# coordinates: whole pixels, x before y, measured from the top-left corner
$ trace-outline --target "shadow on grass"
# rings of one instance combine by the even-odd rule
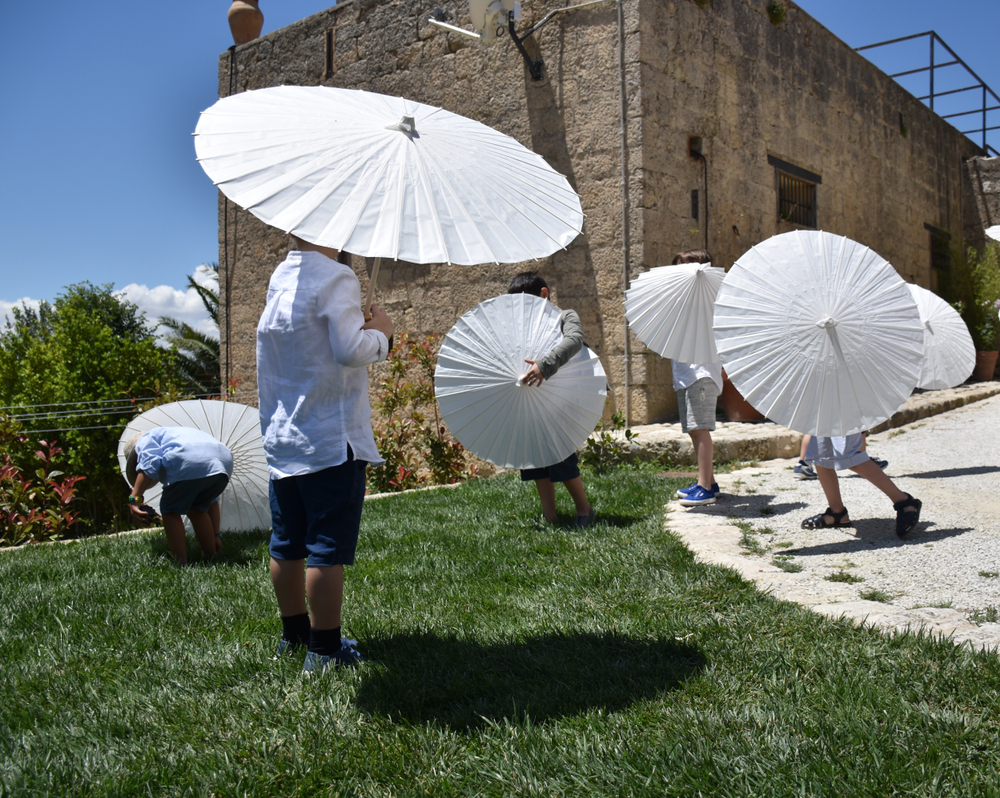
[[[243,566],[261,561],[260,546],[269,542],[271,530],[255,530],[223,533],[223,550],[217,558],[203,559],[196,539],[189,533],[186,538],[188,560],[193,563],[206,563],[221,566],[229,564]],[[163,530],[149,537],[151,556],[155,559],[171,558]]]
[[[417,724],[436,722],[460,732],[503,721],[522,722],[527,716],[535,723],[597,710],[613,712],[679,687],[702,670],[707,661],[697,648],[671,639],[641,640],[618,634],[549,634],[514,643],[485,644],[431,634],[412,633],[367,642],[367,653],[385,665],[368,669],[358,694],[359,709]]]

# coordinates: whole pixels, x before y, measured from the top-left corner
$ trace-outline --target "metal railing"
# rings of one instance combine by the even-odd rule
[[[990,141],[997,141],[997,135],[987,136],[990,131],[1000,130],[1000,125],[990,125],[989,113],[1000,109],[1000,97],[933,31],[921,33],[855,48],[859,52],[915,40],[926,37],[929,41],[929,61],[927,66],[889,74],[894,79],[928,72],[928,94],[916,98],[929,106],[930,110],[935,111],[935,99],[948,96],[961,100],[971,92],[978,93],[972,109],[938,115],[945,119],[957,119],[979,115],[980,126],[961,131],[965,136],[981,135],[981,147],[987,154],[1000,155]],[[958,66],[974,80],[974,84],[958,88],[947,88],[943,90],[935,90],[936,71]],[[940,46],[952,60],[936,61],[942,54],[936,51],[936,45]],[[969,106],[959,105],[960,109]]]

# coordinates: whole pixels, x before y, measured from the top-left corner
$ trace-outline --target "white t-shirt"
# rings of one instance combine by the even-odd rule
[[[673,386],[675,390],[685,389],[691,386],[699,379],[707,377],[711,378],[721,393],[722,387],[722,362],[718,361],[708,364],[692,364],[671,359]]]
[[[315,251],[292,251],[271,276],[266,305],[257,327],[257,369],[260,422],[270,475],[275,479],[315,472],[346,462],[348,445],[356,459],[378,464],[384,462],[377,451],[371,426],[367,365],[387,358],[389,341],[381,331],[360,329],[364,323],[359,281],[351,269]]]

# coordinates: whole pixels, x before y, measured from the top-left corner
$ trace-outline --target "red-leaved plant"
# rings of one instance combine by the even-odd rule
[[[62,539],[67,536],[70,529],[78,520],[79,513],[68,509],[75,496],[75,485],[85,477],[78,476],[65,477],[63,472],[53,468],[53,461],[62,451],[55,441],[49,442],[42,440],[37,442],[40,447],[33,455],[42,465],[30,475],[15,464],[9,452],[5,452],[0,467],[0,540],[5,546]],[[13,443],[23,446],[28,442],[27,436],[12,430],[9,425],[4,425],[5,438],[10,437]]]

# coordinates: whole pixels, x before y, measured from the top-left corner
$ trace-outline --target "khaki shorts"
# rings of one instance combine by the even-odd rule
[[[715,429],[716,409],[717,400],[720,394],[718,387],[710,377],[702,377],[687,388],[678,390],[677,393],[682,431],[686,433],[691,431],[704,429],[710,431]]]

